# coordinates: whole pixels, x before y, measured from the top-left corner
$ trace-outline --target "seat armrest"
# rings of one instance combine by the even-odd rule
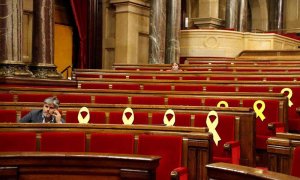
[[[171,180],[188,180],[188,169],[185,167],[177,167],[179,168],[175,168],[171,173]]]
[[[224,149],[227,151],[231,151],[232,149],[233,148],[241,146],[240,145],[239,141],[231,141],[224,143]]]
[[[274,133],[283,132],[284,132],[284,124],[281,122],[272,122],[268,124],[268,129],[274,132]]]
[[[224,144],[224,150],[227,151],[228,155],[229,153],[231,158],[231,163],[234,164],[239,164],[240,162],[240,142],[238,141],[229,141]]]

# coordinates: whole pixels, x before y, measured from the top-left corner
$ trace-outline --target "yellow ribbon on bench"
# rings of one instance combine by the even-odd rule
[[[281,91],[282,95],[283,94],[286,92],[288,92],[288,95],[287,95],[289,102],[288,100],[288,105],[290,108],[293,104],[293,102],[291,100],[293,93],[291,89],[289,88],[283,88]]]
[[[229,107],[228,103],[225,101],[220,101],[217,105],[217,107]],[[225,106],[222,106],[223,105]]]
[[[175,114],[173,110],[171,109],[169,109],[165,112],[163,121],[166,126],[173,126],[175,123]],[[169,114],[173,115],[171,119],[172,120],[168,120],[167,115]]]
[[[264,121],[265,117],[263,113],[265,109],[265,105],[264,101],[260,100],[257,100],[253,105],[254,110],[256,113],[256,118],[258,117],[262,120],[260,121]],[[259,107],[256,105],[261,104],[261,108],[257,108]]]
[[[216,128],[218,125],[218,115],[216,111],[213,110],[209,112],[206,119],[206,124],[209,129],[209,133],[210,131],[213,135],[213,139],[216,145],[218,146],[218,143],[221,139],[217,131],[216,132]],[[215,119],[212,123],[210,117],[211,116],[215,116]]]
[[[79,123],[88,123],[90,119],[90,115],[89,110],[87,107],[82,107],[79,112],[78,115],[78,119]],[[86,112],[87,114],[83,119],[82,112]]]
[[[132,109],[128,107],[129,108],[126,108],[123,112],[122,120],[125,125],[132,125],[134,121],[134,114]],[[128,118],[127,119],[126,113],[131,113],[131,116]]]

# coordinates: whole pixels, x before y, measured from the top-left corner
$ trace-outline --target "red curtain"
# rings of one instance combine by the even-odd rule
[[[87,9],[88,11],[88,1],[86,0],[70,0],[71,5],[74,17],[78,31],[79,35],[80,43],[79,57],[78,68],[87,68],[87,31],[88,23],[87,19],[88,15]]]

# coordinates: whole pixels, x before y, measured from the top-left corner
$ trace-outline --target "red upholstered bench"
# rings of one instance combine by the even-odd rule
[[[218,133],[221,139],[218,143],[218,145],[217,146],[214,142],[213,145],[213,162],[225,162],[230,163],[239,164],[240,156],[240,145],[238,140],[237,142],[235,136],[239,136],[235,133],[235,116],[230,115],[218,114],[218,125],[216,128],[217,133]],[[196,114],[195,117],[195,127],[207,127],[206,123],[207,115],[208,114]],[[215,118],[211,118],[211,122],[212,122],[216,119]]]
[[[294,78],[290,77],[266,77],[266,80],[269,81],[290,81],[290,82],[294,81]]]
[[[206,91],[209,92],[235,92],[236,90],[235,91],[235,86],[229,86],[213,85],[210,85],[206,86]]]
[[[76,73],[75,75],[76,79],[78,77],[93,78],[100,78],[100,75],[98,74],[90,74],[80,73]]]
[[[267,145],[266,141],[269,137],[277,135],[276,134],[276,132],[284,132],[284,127],[283,123],[280,122],[279,117],[279,102],[275,100],[265,100],[261,99],[264,101],[265,105],[265,110],[264,108],[263,115],[265,116],[265,120],[264,118],[263,122],[259,116],[256,118],[256,148],[266,150]],[[253,107],[254,104],[256,100],[252,100],[248,99],[250,100],[244,100],[243,103],[243,107]],[[274,130],[269,128],[274,127]]]
[[[156,79],[161,80],[179,80],[180,78],[180,77],[175,75],[173,76],[169,76],[163,75],[165,76],[156,76]]]
[[[17,121],[17,114],[16,110],[12,110],[2,109],[4,110],[0,110],[0,118],[1,116],[0,122],[3,123],[16,123]]]
[[[122,96],[116,95],[110,96],[96,95],[95,98],[95,103],[100,104],[126,104],[130,103],[128,101],[128,97],[126,96]]]
[[[248,77],[246,76],[242,77],[244,76],[241,76],[237,77],[237,80],[240,81],[263,81],[263,77]]]
[[[8,93],[0,93],[0,102],[13,102],[14,101],[14,97],[13,96],[15,95]]]
[[[291,99],[290,99],[293,104],[292,106],[288,108],[288,123],[289,131],[291,131],[300,132],[300,114],[295,110],[299,107],[300,103],[300,87],[294,87],[294,86],[289,88],[292,90],[292,94]],[[274,87],[273,90],[273,92],[278,92],[279,94],[284,87]],[[287,91],[285,94],[288,95]],[[285,87],[288,88],[288,87],[289,86]]]
[[[192,106],[200,106],[202,105],[201,98],[192,98],[176,97],[169,97],[168,100],[168,105],[177,105]]]
[[[90,139],[90,152],[112,153],[125,154],[133,154],[134,152],[134,135],[132,134],[126,134],[120,133],[122,134],[110,133],[92,133]]]
[[[234,81],[235,78],[233,77],[219,76],[211,76],[210,75],[209,80],[229,80],[227,81],[231,80],[229,81]]]
[[[214,106],[216,107],[220,101],[224,101],[228,103],[228,107],[240,107],[240,99],[231,99],[227,98],[229,99],[211,98],[206,98],[205,101],[205,106]],[[219,107],[224,107],[223,105]]]
[[[165,103],[164,97],[152,96],[133,96],[131,100],[132,105],[133,104],[137,104],[152,105],[164,105]]]
[[[201,91],[199,92],[203,91],[203,87],[200,85],[174,85],[174,90],[177,91],[194,91],[196,92]]]
[[[49,93],[50,94],[18,94],[18,100],[16,101],[21,102],[43,102],[46,98],[50,97],[54,96],[53,95]]]
[[[205,80],[208,78],[205,76],[184,76],[183,75],[182,80]]]
[[[112,84],[112,89],[121,90],[140,90],[140,85],[138,84]]]
[[[10,152],[14,151],[18,152],[23,151],[36,151],[36,133],[34,132],[0,132],[0,151],[3,152]]]
[[[269,87],[265,86],[239,86],[239,92],[269,92]]]
[[[175,113],[175,122],[174,126],[179,126],[190,127],[191,125],[191,114],[181,113]],[[163,112],[153,112],[152,115],[152,124],[155,125],[164,125],[164,123],[163,121],[165,113]],[[174,117],[170,114],[167,115],[168,120],[170,120]]]
[[[146,112],[134,112],[134,120],[133,124],[149,124],[149,122],[148,113]],[[116,111],[118,112],[110,112],[109,119],[109,124],[123,124],[123,119],[122,121],[123,113],[124,112],[120,112]],[[124,115],[128,118],[129,118],[133,115],[129,113],[127,113]]]
[[[91,103],[91,97],[90,95],[76,94],[58,94],[57,97],[60,101],[60,103]]]
[[[171,91],[171,85],[169,84],[144,84],[144,90],[148,90],[161,91]]]
[[[149,75],[141,76],[143,75],[131,75],[130,74],[129,79],[153,79],[153,77]]]
[[[91,83],[83,82],[81,85],[81,89],[109,89],[109,84],[107,83]]]
[[[106,124],[106,117],[105,112],[99,111],[90,111],[90,119],[89,123],[94,124]],[[66,123],[78,123],[78,116],[79,110],[77,111],[72,110],[68,110],[66,113]],[[84,118],[87,114],[86,112],[82,112],[81,116]]]
[[[126,76],[124,75],[119,75],[115,74],[117,75],[111,74],[102,74],[102,78],[118,79],[126,79]]]
[[[291,168],[291,175],[294,176],[299,177],[300,179],[300,173],[299,169],[300,165],[300,147],[298,146],[299,147],[295,147],[293,154],[293,158]]]
[[[41,135],[40,146],[40,150],[46,152],[85,152],[85,143],[86,137],[85,132],[43,132]]]
[[[182,144],[183,138],[179,136],[175,136],[155,135],[151,135],[141,134],[140,136],[139,134],[138,147],[138,154],[147,155],[156,155],[161,156],[160,164],[158,168],[157,169],[156,179],[159,180],[163,180],[170,179],[170,175],[172,171],[176,168],[177,168],[181,167],[182,163]],[[182,174],[182,178],[179,179],[184,179],[188,176],[186,174]],[[182,168],[186,169],[187,168],[182,167]]]

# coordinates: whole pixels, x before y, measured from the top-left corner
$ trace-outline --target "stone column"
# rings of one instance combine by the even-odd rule
[[[232,29],[237,30],[238,28],[238,10],[239,0],[227,0],[226,3],[226,12],[225,23],[225,27],[228,29]]]
[[[248,0],[240,0],[239,9],[239,18],[238,31],[245,32],[247,31],[248,23]]]
[[[33,0],[33,38],[32,59],[32,63],[30,67],[35,76],[39,78],[62,78],[61,74],[57,72],[56,67],[54,64],[54,0]]]
[[[148,63],[149,59],[148,48],[149,50],[149,3],[144,0],[110,0],[110,4],[114,5],[116,9],[115,11],[116,21],[115,46],[115,63],[137,64],[138,63],[144,64]]]
[[[0,0],[0,76],[32,76],[32,73],[28,70],[26,65],[22,61],[22,28],[23,6],[23,0]]]
[[[192,15],[193,13],[191,20],[195,26],[199,28],[203,28],[208,29],[206,28],[215,29],[220,29],[224,28],[224,20],[219,18],[219,0],[194,0],[191,4],[191,6],[193,6],[188,8],[192,10]]]
[[[149,33],[149,64],[153,64],[164,63],[165,61],[165,46],[166,26],[166,0],[151,0],[150,9],[150,17],[149,28],[150,26]]]
[[[181,1],[177,0],[168,0],[167,3],[167,15],[166,42],[166,54],[165,63],[168,63],[179,62],[180,54],[180,45],[179,40],[180,32],[181,8]]]
[[[269,13],[269,30],[271,31],[282,32],[283,26],[283,0],[272,0],[268,2],[270,3]]]

